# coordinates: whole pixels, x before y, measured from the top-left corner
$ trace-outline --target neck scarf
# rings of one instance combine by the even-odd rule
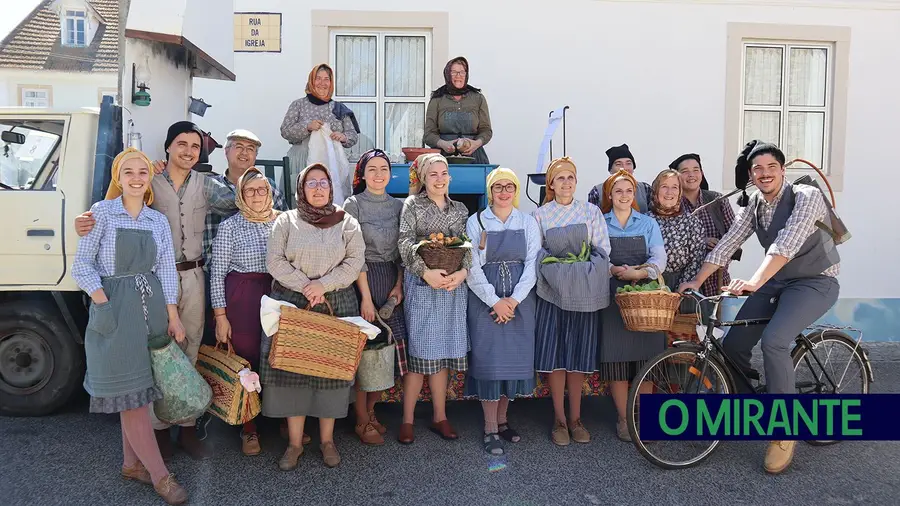
[[[144,203],[149,206],[153,202],[154,198],[152,188],[149,183],[153,179],[154,172],[152,163],[148,157],[142,152],[130,146],[117,156],[113,161],[111,171],[111,181],[105,197],[106,200],[111,200],[123,195],[123,189],[119,181],[120,169],[122,164],[127,160],[136,158],[139,159],[147,165],[149,172],[149,176],[147,189],[144,195]]]
[[[273,220],[277,213],[273,208],[273,191],[271,185],[266,177],[256,167],[250,167],[245,172],[238,180],[235,199],[236,205],[246,220],[254,223],[265,223]],[[244,185],[258,179],[264,180],[268,191],[263,211],[254,211],[246,201],[243,192]]]
[[[333,185],[331,176],[324,165],[317,163],[307,167],[298,175],[296,189],[297,210],[300,218],[304,221],[318,228],[329,228],[341,222],[344,217],[344,211],[337,208],[333,203]],[[330,184],[329,191],[328,204],[322,207],[316,207],[310,204],[306,198],[305,191],[305,185],[309,172],[314,169],[318,169],[324,172]]]
[[[390,170],[391,162],[387,154],[381,150],[376,148],[368,151],[362,154],[356,166],[353,182],[353,194],[355,195],[361,193],[366,189],[365,174],[365,170],[368,163],[375,158],[383,158],[387,163]]]
[[[565,156],[551,161],[546,172],[546,186],[545,197],[543,203],[544,204],[555,200],[555,192],[550,185],[553,180],[559,172],[565,171],[569,171],[576,175],[577,179],[577,170],[575,165],[570,158]]]
[[[612,194],[613,188],[616,183],[622,180],[628,181],[634,189],[635,193],[635,197],[631,206],[634,211],[640,211],[636,198],[637,182],[633,176],[624,169],[620,169],[619,171],[609,177],[603,184],[602,190],[601,211],[605,214],[613,210]]]
[[[468,84],[469,80],[469,66],[467,61],[464,57],[460,56],[448,61],[444,68],[443,73],[445,84],[435,90],[432,94],[432,98],[438,98],[444,95],[458,96],[463,95],[469,92],[480,92],[481,90]],[[451,77],[451,68],[453,64],[459,64],[463,66],[466,73],[464,86],[461,88],[457,88],[453,85]]]
[[[491,188],[495,182],[504,179],[510,180],[515,184],[516,188],[512,201],[513,208],[519,208],[520,184],[518,177],[513,170],[506,168],[498,168],[491,171],[487,177],[486,187],[489,207],[493,205],[493,197]]]
[[[449,166],[445,157],[437,153],[426,153],[418,156],[414,162],[410,165],[409,178],[410,182],[409,187],[409,195],[413,195],[425,191],[424,179],[430,166],[435,163],[442,163]],[[449,184],[446,194],[449,195]]]
[[[309,75],[305,90],[308,98],[316,105],[321,105],[330,102],[335,89],[334,78],[334,73],[330,66],[324,63],[314,66]],[[326,95],[319,95],[316,90],[315,83],[316,75],[320,69],[326,70],[329,75],[331,83],[330,88]]]
[[[659,188],[663,180],[670,177],[679,178],[678,170],[666,169],[659,173],[651,185],[652,195],[650,207],[654,214],[661,217],[672,217],[681,214],[681,203],[683,192],[679,180],[679,194],[676,203],[673,207],[667,208],[663,207],[659,200]]]

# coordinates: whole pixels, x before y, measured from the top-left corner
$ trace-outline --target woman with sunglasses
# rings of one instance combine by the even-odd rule
[[[358,278],[365,261],[365,245],[358,221],[333,204],[333,184],[326,167],[314,163],[302,171],[297,180],[297,208],[280,214],[274,223],[267,247],[267,269],[274,279],[271,295],[273,299],[292,303],[297,307],[328,314],[330,309],[336,317],[360,316],[359,305],[353,285]],[[293,373],[272,368],[268,360],[272,339],[263,334],[261,345],[261,380],[264,392],[262,414],[274,418],[288,418],[289,445],[279,463],[280,470],[289,471],[295,469],[303,452],[302,438],[306,417],[319,418],[320,449],[326,466],[335,468],[341,461],[334,443],[335,418],[346,418],[350,400],[352,381],[329,379]]]
[[[398,246],[400,216],[404,202],[387,194],[386,189],[391,177],[391,163],[386,153],[379,149],[372,149],[363,154],[357,163],[353,186],[354,195],[345,200],[344,210],[359,221],[365,244],[366,261],[357,281],[361,302],[361,316],[368,321],[376,322],[376,312],[393,299],[394,308],[390,316],[381,320],[390,328],[396,350],[396,372],[402,378],[406,373],[406,328],[402,303],[404,270],[401,264]],[[382,445],[386,428],[376,419],[374,408],[376,402],[383,395],[381,391],[368,392],[357,390],[355,403],[356,419],[355,432],[363,443],[369,445]],[[385,341],[384,333],[368,344],[376,345]]]
[[[248,361],[255,372],[259,370],[260,343],[262,328],[259,316],[261,296],[269,294],[272,278],[266,269],[266,248],[274,221],[278,214],[273,208],[273,192],[268,180],[256,167],[250,167],[238,180],[235,199],[239,212],[221,223],[213,243],[210,273],[210,293],[215,322],[215,332],[218,343],[231,343],[236,354]],[[241,436],[243,453],[249,456],[261,453],[255,422],[249,421],[243,425]]]
[[[467,233],[473,244],[472,266],[467,275],[469,290],[467,320],[471,345],[469,374],[466,383],[466,393],[480,398],[484,414],[484,450],[491,455],[502,455],[504,451],[500,438],[512,443],[518,443],[522,438],[507,422],[507,410],[510,400],[520,396],[532,396],[535,387],[534,354],[536,297],[533,290],[536,282],[536,260],[541,247],[541,233],[535,218],[518,210],[520,181],[512,170],[498,167],[487,176],[488,208],[470,217],[467,223]]]

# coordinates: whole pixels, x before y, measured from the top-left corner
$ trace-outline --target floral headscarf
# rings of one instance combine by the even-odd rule
[[[113,159],[111,171],[111,182],[105,197],[106,200],[111,200],[123,195],[123,189],[119,181],[120,171],[122,165],[126,160],[133,159],[139,159],[145,163],[149,171],[149,178],[147,189],[144,195],[144,203],[149,206],[153,202],[154,198],[152,187],[149,183],[152,179],[154,174],[153,165],[150,159],[141,151],[133,147],[129,147]]]
[[[261,171],[255,167],[249,167],[239,179],[237,183],[235,201],[236,205],[241,213],[249,222],[260,223],[268,222],[275,218],[277,212],[273,207],[273,191],[270,183]],[[244,185],[256,180],[261,178],[265,183],[268,193],[266,197],[266,202],[263,211],[256,211],[252,209],[246,201],[243,193]]]
[[[344,215],[344,211],[337,208],[333,203],[334,193],[332,178],[326,167],[318,162],[307,167],[298,175],[297,180],[296,188],[297,210],[300,218],[304,221],[318,228],[328,228],[335,225],[343,220]],[[309,203],[306,197],[304,189],[307,178],[310,172],[315,169],[320,170],[324,172],[330,184],[328,202],[325,206],[320,207],[316,207]]]
[[[425,190],[424,179],[428,169],[433,163],[442,163],[450,167],[445,157],[437,153],[426,153],[418,156],[414,162],[410,165],[409,174],[410,183],[409,186],[409,194],[414,195]],[[448,190],[449,193],[449,185]]]
[[[354,175],[353,184],[353,194],[355,195],[361,193],[366,189],[365,174],[365,170],[368,163],[375,158],[382,158],[387,162],[389,169],[391,166],[391,161],[387,154],[382,150],[375,148],[363,153],[360,157],[357,163]]]
[[[666,169],[658,174],[651,185],[652,191],[652,196],[650,200],[650,208],[656,216],[669,217],[677,215],[681,213],[681,199],[683,192],[680,182],[678,170]],[[663,207],[658,198],[660,186],[663,180],[670,177],[674,177],[679,183],[679,194],[674,207],[668,208]]]

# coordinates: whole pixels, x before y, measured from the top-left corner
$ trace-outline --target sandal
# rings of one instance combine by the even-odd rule
[[[508,423],[504,423],[499,425],[499,436],[508,442],[517,443],[521,441],[521,437],[515,430],[510,427]]]
[[[485,452],[493,456],[500,456],[504,454],[503,446],[497,433],[486,433],[483,440],[484,444],[484,448]]]

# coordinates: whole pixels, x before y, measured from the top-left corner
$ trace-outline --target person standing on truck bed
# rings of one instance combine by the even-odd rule
[[[151,162],[143,153],[133,148],[129,148],[116,157],[112,165],[112,182],[106,199],[91,206],[98,226],[79,240],[73,265],[73,278],[81,289],[90,295],[89,321],[85,333],[85,352],[88,365],[83,385],[91,396],[89,411],[93,413],[119,413],[123,440],[123,462],[121,473],[124,478],[151,485],[170,504],[180,504],[187,500],[187,494],[168,471],[153,435],[149,405],[163,396],[155,384],[147,342],[150,337],[168,333],[178,342],[185,341],[185,331],[177,310],[178,279],[172,247],[172,235],[165,216],[145,206],[153,201]]]
[[[161,175],[150,182],[155,196],[151,207],[166,216],[172,231],[174,251],[179,278],[178,312],[186,332],[186,341],[180,344],[192,362],[196,361],[203,333],[206,302],[204,274],[202,268],[205,263],[202,254],[203,231],[207,213],[214,212],[222,214],[233,213],[236,207],[233,193],[220,181],[192,171],[199,158],[203,137],[202,131],[193,122],[179,121],[169,127],[165,144],[167,164]],[[179,444],[194,460],[204,460],[210,456],[210,452],[197,436],[195,422],[180,426]],[[168,458],[174,453],[169,432],[170,427],[153,416],[153,424],[163,457]],[[76,231],[81,237],[92,229],[95,221],[92,216],[83,215],[76,218]]]

